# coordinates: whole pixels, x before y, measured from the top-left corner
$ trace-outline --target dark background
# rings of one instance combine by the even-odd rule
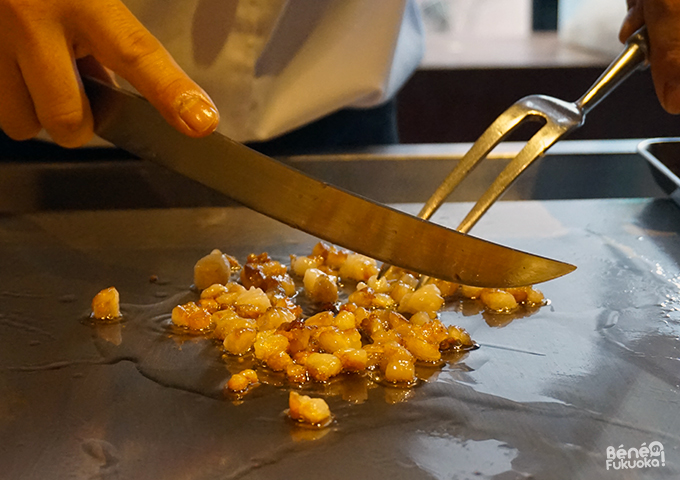
[[[402,143],[433,143],[470,142],[476,140],[495,118],[518,99],[530,94],[545,94],[569,101],[576,101],[604,70],[600,67],[545,68],[470,69],[462,70],[432,69],[417,71],[400,93],[397,100],[400,138]],[[665,112],[656,98],[649,70],[635,74],[621,85],[589,114],[584,125],[571,135],[569,139],[598,139],[643,138],[680,135],[680,119]],[[527,139],[535,130],[525,130],[512,139]]]

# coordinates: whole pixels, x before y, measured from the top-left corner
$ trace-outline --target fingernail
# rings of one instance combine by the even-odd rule
[[[184,123],[195,132],[200,134],[212,130],[219,121],[219,115],[215,107],[201,95],[187,95],[181,99],[179,109],[179,114]]]
[[[675,81],[670,81],[664,84],[663,106],[666,111],[672,114],[676,114],[680,113],[680,83]]]

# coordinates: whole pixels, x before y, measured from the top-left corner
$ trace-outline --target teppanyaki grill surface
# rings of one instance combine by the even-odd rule
[[[336,420],[327,430],[311,431],[293,426],[285,417],[289,385],[258,387],[238,405],[220,395],[235,363],[222,360],[218,346],[205,339],[173,334],[167,323],[172,306],[195,295],[189,290],[194,262],[215,247],[243,259],[249,253],[266,252],[286,263],[289,254],[307,254],[317,240],[240,207],[154,210],[44,213],[0,216],[0,462],[3,479],[85,478],[240,479],[361,479],[528,478],[560,480],[615,478],[680,478],[680,326],[679,209],[668,199],[603,200],[502,202],[494,207],[475,229],[477,235],[512,246],[575,263],[580,268],[568,276],[539,286],[551,303],[528,316],[491,315],[450,305],[442,315],[443,322],[464,326],[481,347],[444,366],[411,391],[381,386],[366,390],[362,381],[306,388],[306,392],[326,397]],[[114,285],[121,291],[123,322],[99,326],[88,320],[90,300],[99,289]],[[469,204],[446,204],[434,220],[451,225],[464,214]],[[413,212],[419,205],[399,205]]]

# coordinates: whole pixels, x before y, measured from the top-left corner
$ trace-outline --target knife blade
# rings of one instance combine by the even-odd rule
[[[572,265],[506,247],[455,231],[371,201],[306,175],[295,169],[255,151],[218,133],[199,139],[184,136],[169,125],[148,101],[137,95],[86,77],[83,81],[94,116],[96,133],[102,138],[139,157],[161,165],[226,195],[247,207],[324,240],[387,263],[437,278],[473,286],[505,288],[540,283],[566,274],[577,268]]]

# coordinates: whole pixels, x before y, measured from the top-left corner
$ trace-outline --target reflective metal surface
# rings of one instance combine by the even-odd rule
[[[98,211],[72,211],[3,215],[0,220],[0,460],[3,479],[81,478],[246,479],[388,478],[429,479],[674,479],[680,477],[680,247],[680,210],[668,199],[587,200],[500,202],[475,227],[486,238],[573,261],[580,268],[572,274],[541,286],[551,304],[521,318],[481,313],[469,305],[450,304],[442,316],[443,322],[465,326],[482,348],[450,361],[442,370],[422,369],[423,382],[410,392],[381,386],[367,390],[362,382],[336,383],[310,390],[327,398],[336,422],[323,432],[300,430],[286,421],[288,387],[261,386],[238,405],[221,396],[220,387],[236,364],[222,360],[219,349],[207,340],[173,335],[167,324],[171,306],[190,297],[193,262],[214,247],[242,258],[249,253],[267,251],[278,259],[309,251],[316,239],[240,207]],[[97,291],[114,284],[121,292],[124,322],[100,327],[88,321],[89,303]],[[433,220],[454,226],[470,204],[445,204]],[[626,457],[644,452],[650,465],[616,470],[618,449]],[[416,213],[420,204],[402,204],[396,206]]]
[[[666,194],[670,196],[676,203],[680,205],[680,138],[676,137],[658,138],[645,140],[638,145],[638,150],[640,154],[648,163],[656,181]]]
[[[157,208],[238,205],[229,198],[173,172],[149,162],[138,160],[122,150],[103,148],[69,150],[37,141],[11,142],[0,134],[0,212],[20,212],[106,209]],[[647,165],[636,152],[639,140],[562,141],[553,147],[515,182],[501,200],[664,197],[665,193],[656,183]],[[471,144],[426,144],[385,146],[355,151],[321,155],[306,155],[284,158],[284,162],[308,174],[380,203],[424,203],[440,182],[458,163]],[[474,170],[449,200],[458,202],[476,200],[522,147],[524,143],[508,142],[500,145],[484,163]]]

